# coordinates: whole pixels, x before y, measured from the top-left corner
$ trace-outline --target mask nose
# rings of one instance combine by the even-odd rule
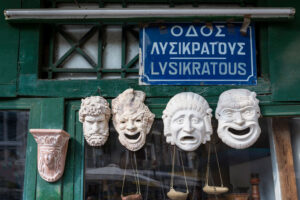
[[[94,124],[93,122],[92,129],[95,133],[96,132],[98,131],[100,127],[99,123],[95,122]]]
[[[193,126],[192,128],[191,123],[189,119],[187,118],[185,118],[184,121],[184,125],[183,130],[184,132],[189,133],[193,131]]]
[[[234,122],[239,125],[242,125],[244,122],[244,120],[240,112],[237,112],[234,117],[235,117]]]
[[[136,126],[134,125],[134,121],[130,119],[129,119],[127,123],[127,126],[126,127],[128,131],[135,131],[136,130]]]

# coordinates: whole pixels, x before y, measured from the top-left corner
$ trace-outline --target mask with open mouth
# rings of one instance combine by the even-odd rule
[[[201,96],[195,93],[189,92],[184,92],[178,94],[171,98],[163,112],[164,132],[166,139],[167,143],[174,145],[185,151],[195,151],[203,142],[203,144],[210,140],[210,135],[212,134],[211,119],[211,110],[206,100]]]
[[[218,135],[224,143],[233,148],[240,149],[248,148],[255,143],[260,135],[261,131],[258,121],[260,114],[259,101],[256,97],[256,93],[250,91],[246,89],[232,89],[222,93],[219,99],[216,111],[216,117],[218,120]]]
[[[146,139],[146,135],[148,134],[150,130],[155,116],[144,103],[145,97],[145,93],[141,91],[135,91],[132,89],[127,89],[116,98],[112,100],[113,122],[114,126],[119,134],[119,140],[121,144],[131,151],[136,151],[142,148],[145,143]]]

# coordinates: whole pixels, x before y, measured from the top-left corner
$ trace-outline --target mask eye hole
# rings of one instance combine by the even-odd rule
[[[249,109],[245,109],[242,113],[243,117],[248,118],[253,117],[255,114],[255,110],[254,109],[248,108]]]
[[[229,118],[233,116],[233,111],[229,109],[225,109],[222,113],[223,116]]]
[[[193,117],[191,120],[192,123],[194,124],[198,124],[200,121],[200,119],[196,117]]]
[[[183,124],[184,120],[184,118],[180,118],[176,120],[177,124]]]

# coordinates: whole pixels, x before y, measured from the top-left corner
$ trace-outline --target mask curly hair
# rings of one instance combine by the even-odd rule
[[[81,107],[79,111],[79,121],[83,123],[86,115],[95,116],[102,114],[105,114],[105,118],[108,119],[110,118],[111,112],[110,107],[109,109],[109,104],[103,97],[99,96],[92,96],[81,100]]]

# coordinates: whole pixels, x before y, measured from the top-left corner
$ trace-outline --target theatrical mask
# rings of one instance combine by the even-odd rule
[[[92,96],[86,98],[82,100],[81,106],[79,112],[79,121],[84,124],[83,125],[83,131],[86,142],[91,146],[102,146],[107,141],[109,134],[109,120],[111,112],[109,106],[108,102],[102,97],[100,96]]]
[[[112,100],[113,124],[119,135],[119,140],[121,144],[131,151],[136,151],[142,148],[146,140],[146,136],[149,132],[151,128],[155,116],[144,103],[145,97],[145,93],[141,91],[136,91],[132,89],[127,89],[116,98]]]
[[[184,92],[178,94],[171,98],[163,112],[164,132],[165,137],[166,135],[166,141],[172,145],[175,145],[181,149],[185,151],[193,151],[197,149],[200,145],[205,143],[210,140],[210,137],[212,133],[211,118],[212,117],[211,113],[212,111],[209,106],[206,100],[201,96],[195,93],[189,92]]]
[[[218,135],[224,143],[233,148],[239,149],[243,149],[248,147],[254,144],[257,140],[260,135],[261,131],[258,121],[260,114],[259,101],[256,97],[256,93],[250,91],[246,89],[232,89],[224,92],[220,95],[216,111],[216,117],[218,120]]]
[[[62,130],[56,129],[30,129],[31,133],[35,139],[38,145],[38,154],[37,158],[38,170],[41,177],[48,182],[52,182],[56,181],[63,175],[67,150],[69,137],[69,134]]]

